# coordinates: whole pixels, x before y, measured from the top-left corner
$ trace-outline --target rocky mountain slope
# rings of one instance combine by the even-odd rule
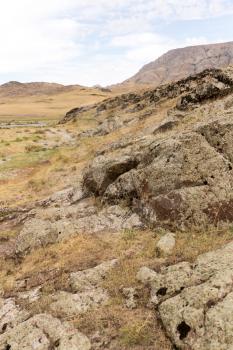
[[[216,68],[223,68],[233,63],[233,42],[215,44],[194,46],[176,49],[168,52],[153,62],[146,65],[134,76],[123,83],[123,85],[132,84],[149,84],[156,86],[179,80],[202,71],[205,69]]]
[[[30,350],[34,345],[41,350],[70,349],[151,350],[156,348],[194,350],[229,350],[233,341],[232,322],[232,292],[233,262],[232,258],[233,148],[233,67],[222,69],[209,69],[188,78],[139,93],[130,93],[106,99],[88,106],[77,107],[67,113],[53,132],[66,129],[72,133],[70,148],[66,148],[66,154],[70,152],[70,158],[62,164],[68,170],[64,176],[65,188],[45,198],[29,202],[20,208],[1,208],[0,227],[3,232],[15,229],[16,233],[0,241],[0,260],[2,268],[0,274],[1,297],[0,302],[0,350]],[[52,169],[54,178],[57,170]]]
[[[83,182],[85,191],[100,197],[103,202],[111,204],[117,204],[123,200],[127,200],[131,209],[136,213],[141,214],[141,219],[151,225],[168,226],[198,225],[215,221],[232,220],[232,145],[231,96],[233,89],[232,68],[224,70],[207,70],[193,77],[188,78],[175,84],[167,85],[148,91],[141,95],[130,94],[110,99],[96,105],[71,111],[66,116],[62,122],[72,119],[82,118],[86,114],[93,114],[98,122],[98,126],[85,132],[82,136],[105,135],[124,126],[135,125],[146,121],[146,128],[142,128],[138,134],[131,134],[104,150],[93,161],[85,173]],[[166,111],[167,116],[160,123],[156,122],[158,108],[169,102],[173,104]]]

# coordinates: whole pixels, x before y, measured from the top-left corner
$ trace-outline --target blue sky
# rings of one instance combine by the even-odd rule
[[[91,86],[95,84],[106,85],[123,81],[134,74],[145,64],[155,59],[170,49],[192,45],[229,41],[233,40],[233,0],[85,0],[41,0],[37,2],[30,0],[9,0],[5,2],[1,1],[0,12],[0,37],[1,43],[0,66],[0,84],[10,80],[27,81],[50,81],[68,84],[79,84]]]

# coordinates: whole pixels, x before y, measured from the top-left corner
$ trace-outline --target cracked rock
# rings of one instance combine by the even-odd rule
[[[186,350],[228,350],[232,348],[233,338],[233,314],[232,310],[233,292],[233,242],[215,251],[200,255],[193,264],[186,262],[163,268],[160,273],[156,273],[150,269],[145,272],[152,277],[149,280],[144,278],[144,282],[150,285],[151,291],[151,301],[158,305],[158,309],[163,326],[176,347]],[[143,275],[141,270],[139,276]]]
[[[91,345],[87,337],[77,331],[64,321],[64,323],[48,314],[39,314],[19,324],[13,328],[6,331],[4,334],[0,335],[0,350],[4,350],[8,349],[15,350],[30,350],[34,349],[41,350],[48,350],[56,347],[58,350],[91,350]]]
[[[50,309],[57,314],[61,315],[70,316],[75,316],[83,313],[90,309],[95,308],[108,302],[109,298],[107,291],[102,288],[101,284],[110,272],[117,264],[117,259],[109,261],[104,262],[96,267],[70,274],[70,287],[74,293],[63,292],[63,291],[58,292],[52,296],[52,301],[50,305]]]
[[[49,309],[59,315],[64,316],[76,316],[83,313],[92,308],[95,308],[105,303],[110,299],[107,293],[104,289],[98,287],[84,292],[74,294],[62,291],[57,293],[52,296],[52,302],[49,307]]]
[[[93,289],[97,286],[105,279],[107,275],[110,271],[113,268],[117,265],[117,261],[116,259],[114,260],[108,261],[101,264],[93,268],[88,269],[83,271],[76,272],[71,274],[70,279],[70,284],[73,292],[81,292]]]
[[[25,310],[21,310],[16,304],[14,299],[13,298],[5,299],[0,298],[0,334],[1,334],[9,329],[13,328],[21,322],[25,321],[30,315],[30,313]]]
[[[25,222],[24,226],[17,238],[16,245],[16,254],[25,254],[36,248],[42,247],[68,239],[82,233],[91,234],[107,230],[109,231],[116,232],[125,229],[139,228],[143,226],[139,216],[127,208],[123,208],[117,205],[108,207],[97,213],[93,207],[86,211],[86,215],[82,216],[82,212],[80,212],[80,208],[81,202],[77,206],[75,212],[75,207],[66,208],[64,211],[59,210],[59,212],[53,208],[47,214],[52,216],[52,218],[48,217],[45,219],[38,218],[36,217]],[[81,217],[76,217],[78,216],[77,212],[80,213]],[[39,216],[43,215],[40,211]],[[57,216],[58,220],[53,219]]]

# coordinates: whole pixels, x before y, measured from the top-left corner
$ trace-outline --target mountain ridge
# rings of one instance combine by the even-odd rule
[[[140,85],[147,84],[157,86],[179,80],[198,73],[206,69],[217,68],[223,68],[232,64],[233,64],[233,41],[229,41],[231,42],[202,45],[184,47],[171,50],[164,54],[154,61],[147,64],[140,69],[138,73],[123,82],[122,85],[127,85],[131,84]]]

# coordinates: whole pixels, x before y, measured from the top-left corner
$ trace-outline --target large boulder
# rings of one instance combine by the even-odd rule
[[[126,198],[132,204],[132,208],[139,213],[149,224],[156,225],[176,226],[205,224],[210,221],[233,220],[231,208],[233,196],[233,175],[231,159],[229,155],[225,157],[225,153],[231,154],[231,142],[225,142],[223,151],[221,152],[208,142],[202,127],[198,132],[181,133],[171,138],[167,138],[159,141],[156,136],[149,136],[137,141],[135,145],[126,147],[122,150],[118,150],[117,157],[114,151],[96,158],[86,171],[84,175],[84,186],[86,190],[101,196],[106,203],[117,203]],[[230,140],[229,136],[225,137]]]

